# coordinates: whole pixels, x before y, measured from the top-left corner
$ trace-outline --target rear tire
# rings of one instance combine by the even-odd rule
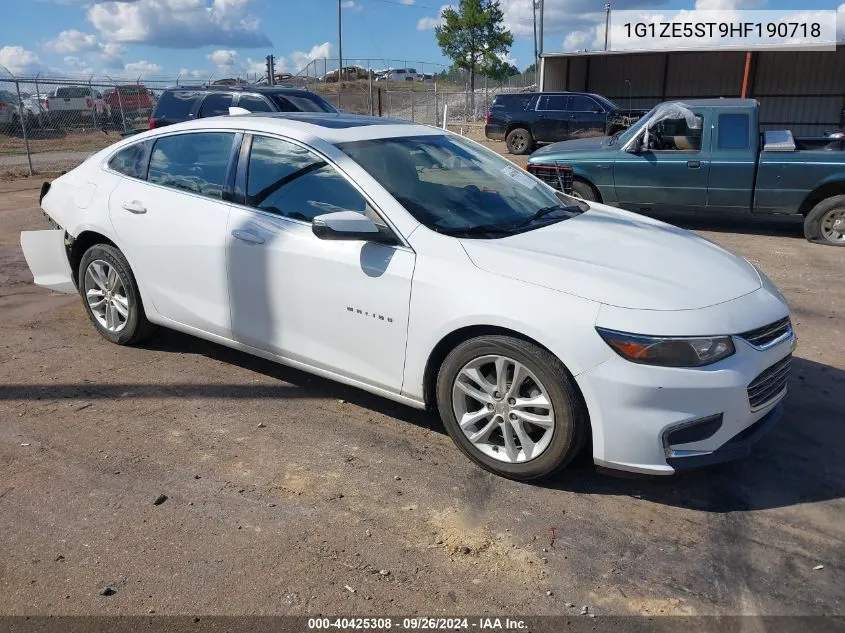
[[[506,143],[509,153],[516,155],[522,155],[530,153],[533,148],[534,143],[533,138],[529,130],[520,127],[512,130],[506,135]]]
[[[573,182],[573,195],[587,201],[598,201],[598,197],[592,186],[588,182],[576,179]]]
[[[811,242],[835,246],[845,246],[845,195],[837,195],[823,200],[815,205],[806,216],[804,222],[804,234],[806,239]]]
[[[447,431],[460,450],[482,468],[506,478],[525,481],[547,476],[568,464],[586,443],[589,424],[584,405],[574,386],[572,378],[560,361],[548,351],[532,343],[511,336],[491,335],[474,338],[459,344],[445,359],[438,374],[436,389],[438,409]],[[466,392],[466,384],[477,397]]]
[[[98,332],[110,342],[120,345],[131,345],[141,341],[155,329],[146,318],[136,280],[127,261],[119,249],[107,244],[96,244],[88,249],[81,258],[78,273],[78,286],[85,310]]]

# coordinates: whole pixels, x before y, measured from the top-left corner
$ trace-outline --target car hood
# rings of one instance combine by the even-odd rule
[[[595,137],[576,139],[558,142],[542,147],[531,154],[528,162],[532,162],[535,158],[540,159],[546,159],[552,157],[552,155],[560,155],[562,157],[589,152],[602,151],[608,147],[606,144],[609,138],[608,136]]]
[[[486,240],[462,239],[461,243],[473,263],[482,270],[613,306],[647,310],[684,310],[701,308],[731,300],[759,289],[762,285],[758,273],[749,262],[709,241],[674,226],[647,217],[601,205],[591,205],[591,210],[579,216],[539,229],[500,239]]]

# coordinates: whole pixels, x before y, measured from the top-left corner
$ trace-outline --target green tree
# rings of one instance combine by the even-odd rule
[[[486,66],[483,70],[484,74],[489,78],[501,83],[505,81],[510,77],[520,75],[519,69],[515,66],[507,62],[503,61],[497,59],[497,63],[492,63]]]
[[[476,73],[499,67],[503,64],[498,56],[508,54],[513,43],[513,34],[503,26],[503,13],[497,0],[460,0],[457,9],[449,7],[442,11],[443,24],[436,27],[435,32],[438,44],[444,55],[452,59],[456,67],[469,71],[470,87],[474,92]]]

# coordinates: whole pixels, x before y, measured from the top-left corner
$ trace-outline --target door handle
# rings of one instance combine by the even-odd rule
[[[265,242],[265,238],[250,231],[240,230],[232,230],[232,236],[239,240],[252,244],[262,244]]]
[[[123,209],[136,214],[142,214],[146,213],[146,209],[140,201],[136,200],[130,201],[124,201],[121,205]]]
[[[695,169],[700,168],[700,161],[688,161],[687,164],[688,168],[690,168]]]

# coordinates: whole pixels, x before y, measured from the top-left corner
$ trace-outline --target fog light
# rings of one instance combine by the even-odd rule
[[[723,422],[723,413],[714,415],[685,422],[668,428],[663,432],[662,441],[666,458],[701,454],[701,451],[674,450],[670,447],[705,440],[715,435],[721,427]]]

